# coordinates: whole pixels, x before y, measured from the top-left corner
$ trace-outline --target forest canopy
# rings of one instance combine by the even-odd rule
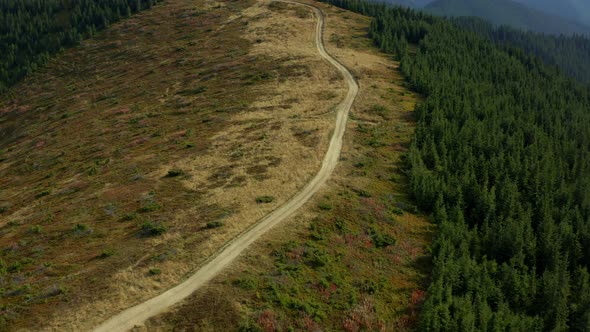
[[[114,22],[157,4],[158,0],[27,0],[0,0],[0,93],[43,64],[54,54],[65,48],[77,45],[86,36],[90,36]]]
[[[473,32],[461,28],[449,21],[411,10],[354,0],[324,0],[329,3],[374,17],[369,33],[379,47],[401,59],[401,68],[408,82],[426,98],[416,108],[417,129],[407,159],[411,190],[419,207],[431,216],[439,227],[433,245],[434,266],[427,299],[421,313],[420,331],[586,331],[590,330],[590,151],[590,95],[588,87],[578,83],[521,49],[500,47]]]
[[[566,36],[562,35],[558,36],[530,32],[526,32],[507,26],[495,27],[490,23],[478,18],[470,17],[452,18],[453,22],[462,28],[470,30],[490,40],[503,47],[512,47],[519,48],[528,54],[537,56],[547,64],[557,66],[567,75],[583,83],[590,84],[590,39],[581,35]]]

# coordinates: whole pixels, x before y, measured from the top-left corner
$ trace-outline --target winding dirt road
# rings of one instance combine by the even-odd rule
[[[189,296],[217,275],[240,255],[244,250],[265,233],[294,213],[314,195],[333,173],[340,156],[346,124],[349,112],[358,93],[359,87],[349,70],[328,54],[325,49],[323,41],[324,17],[320,9],[311,5],[285,0],[275,0],[282,2],[305,6],[313,10],[317,18],[315,42],[319,55],[340,71],[349,87],[346,97],[336,108],[336,120],[334,132],[320,170],[314,178],[298,193],[283,205],[272,212],[221,248],[204,263],[195,273],[182,283],[149,300],[127,309],[104,322],[93,331],[99,332],[127,331],[137,325],[141,325],[147,319],[160,313]]]

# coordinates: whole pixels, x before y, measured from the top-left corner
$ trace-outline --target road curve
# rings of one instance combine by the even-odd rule
[[[303,189],[284,204],[253,225],[221,248],[213,255],[191,276],[187,280],[157,296],[137,305],[127,309],[109,319],[93,330],[96,332],[128,331],[137,325],[143,324],[147,319],[160,313],[189,296],[217,275],[238,257],[241,253],[266,232],[287,218],[302,206],[314,195],[333,173],[340,156],[346,124],[349,112],[358,93],[359,87],[353,76],[348,69],[327,53],[323,41],[324,19],[322,11],[314,6],[293,1],[283,0],[277,1],[305,6],[313,10],[317,18],[315,42],[319,55],[341,72],[349,87],[348,93],[342,102],[336,107],[336,121],[334,131],[320,170],[316,175]]]

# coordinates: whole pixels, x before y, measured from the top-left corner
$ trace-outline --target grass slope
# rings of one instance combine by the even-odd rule
[[[286,43],[268,42],[266,28],[251,32],[250,25],[264,17],[244,17],[255,1],[171,0],[114,26],[50,61],[47,66],[22,81],[0,99],[0,330],[36,329],[86,330],[118,310],[145,299],[178,282],[221,245],[287,199],[315,173],[327,145],[331,117],[321,115],[335,105],[345,90],[332,67],[317,58],[311,44],[306,48],[305,33],[292,34]],[[272,196],[272,202],[259,204],[256,197]]]
[[[415,213],[415,209],[404,193],[407,179],[401,171],[403,155],[414,129],[411,113],[417,97],[407,90],[397,70],[398,64],[376,50],[366,35],[369,22],[368,18],[321,4],[326,14],[328,50],[355,72],[361,88],[346,136],[345,150],[335,174],[330,183],[305,209],[282,227],[273,230],[254,246],[237,264],[177,308],[148,322],[147,330],[210,331],[315,331],[404,330],[412,328],[424,295],[423,286],[427,283],[430,261],[427,247],[434,227]],[[296,16],[296,9],[278,5],[271,14],[278,20],[294,24],[287,18]],[[295,26],[303,26],[312,22],[300,22]]]
[[[508,25],[525,30],[551,34],[583,34],[590,35],[590,27],[556,16],[551,15],[510,0],[438,0],[426,6],[425,10],[436,15],[453,16],[474,16],[479,17],[499,25]]]

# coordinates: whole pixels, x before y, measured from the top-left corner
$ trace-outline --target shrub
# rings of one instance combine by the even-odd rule
[[[319,209],[323,211],[328,211],[332,210],[332,206],[328,203],[320,203],[318,206]]]
[[[233,281],[232,284],[235,286],[245,290],[251,290],[256,288],[256,284],[254,280],[247,278],[241,278]]]
[[[169,170],[166,176],[167,177],[169,178],[176,177],[180,176],[184,174],[184,171],[183,171],[179,169],[171,169],[173,170]]]
[[[133,212],[125,214],[122,218],[123,221],[130,221],[134,220],[137,216],[137,213]]]
[[[324,251],[322,250],[316,249],[311,253],[305,253],[308,258],[307,262],[309,266],[315,269],[316,268],[322,267],[329,263],[330,262],[330,258],[328,254]]]
[[[371,295],[376,293],[379,287],[374,281],[366,279],[364,282],[356,282],[355,285],[361,292],[366,293]]]
[[[190,89],[184,90],[179,92],[180,95],[193,95],[202,93],[207,91],[207,87],[205,86],[199,86],[192,89]]]
[[[87,234],[92,233],[92,230],[88,225],[79,223],[74,226],[73,231],[77,234]]]
[[[403,215],[404,213],[404,212],[401,208],[395,207],[390,211],[393,213],[397,215]]]
[[[223,222],[219,221],[218,221],[207,222],[206,226],[208,229],[212,229],[216,228],[221,227],[223,226]]]
[[[115,254],[115,250],[111,248],[106,248],[108,249],[104,249],[98,257],[98,258],[103,259],[105,259],[114,255]]]
[[[142,213],[151,212],[155,211],[160,209],[161,207],[157,202],[153,201],[148,201],[150,202],[146,202],[138,211]]]
[[[153,268],[149,270],[149,274],[152,275],[152,276],[161,274],[161,269],[157,268]]]
[[[157,236],[162,234],[166,232],[167,228],[163,225],[160,223],[153,222],[149,221],[145,222],[144,222],[141,228],[142,232],[145,236]]]
[[[379,115],[382,115],[388,112],[387,108],[381,105],[373,105],[370,110],[370,111]]]
[[[39,193],[34,197],[39,198],[50,195],[51,194],[51,190],[47,189],[48,190],[45,190]]]
[[[28,230],[29,233],[38,234],[40,234],[42,231],[42,227],[39,225],[33,225],[35,226],[31,226]]]
[[[260,196],[256,198],[256,203],[260,204],[265,203],[270,203],[274,201],[274,197],[270,196]]]
[[[393,237],[388,234],[381,233],[381,232],[374,228],[370,228],[369,234],[371,237],[376,248],[383,248],[388,246],[393,245],[397,242],[396,241]]]
[[[354,189],[353,191],[360,197],[365,198],[369,198],[373,196],[367,191],[362,189],[361,189]]]

